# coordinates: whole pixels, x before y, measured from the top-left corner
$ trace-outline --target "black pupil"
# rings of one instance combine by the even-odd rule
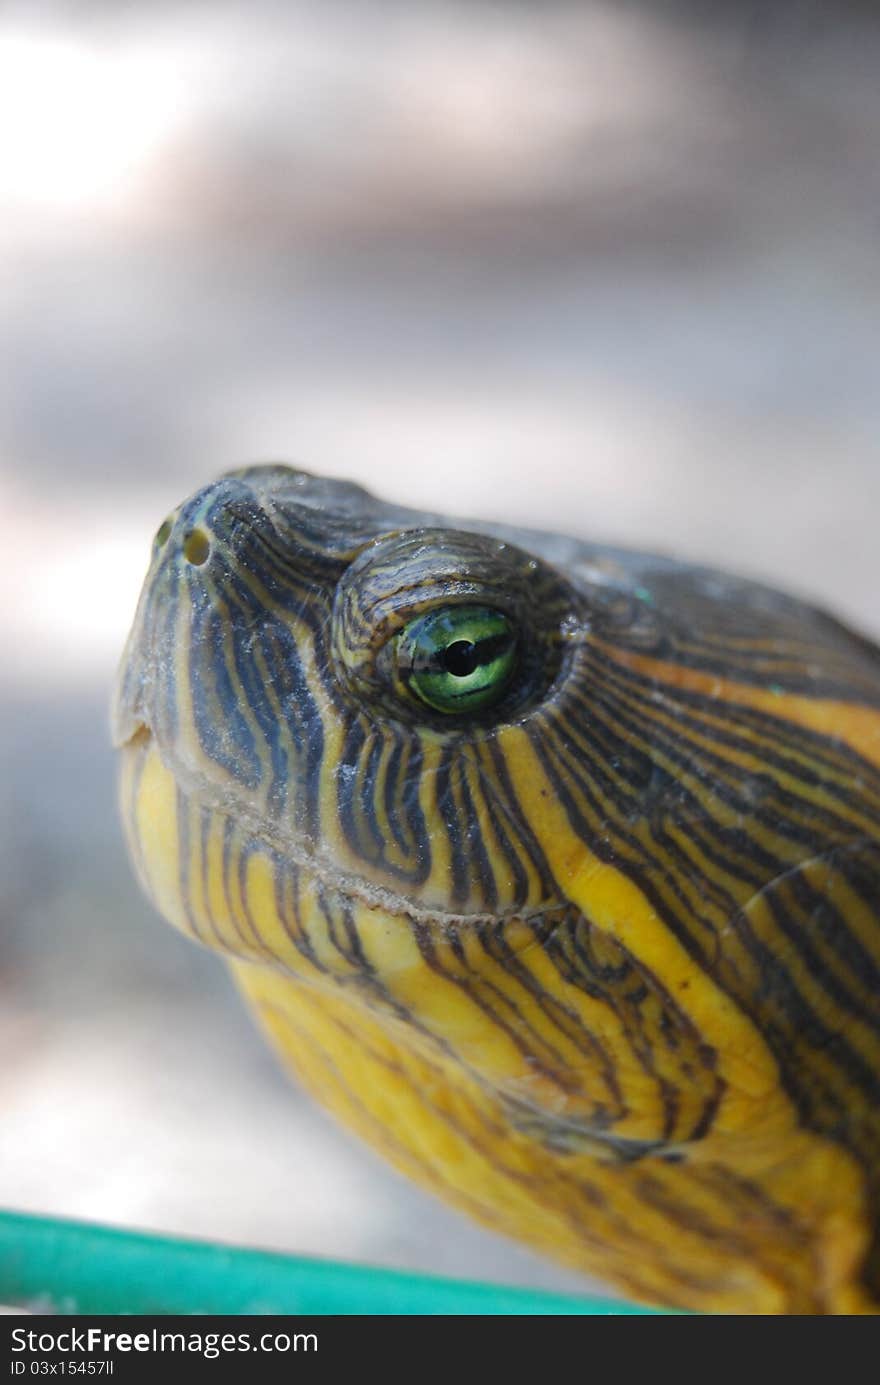
[[[477,647],[474,643],[466,640],[460,640],[449,645],[442,653],[442,662],[445,669],[455,677],[465,677],[473,673],[479,662]]]

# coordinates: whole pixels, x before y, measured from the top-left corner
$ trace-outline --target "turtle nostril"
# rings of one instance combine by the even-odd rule
[[[210,545],[208,537],[202,529],[195,528],[186,535],[183,542],[183,555],[190,564],[198,566],[202,565],[207,561],[210,551]]]
[[[155,540],[156,546],[160,548],[166,543],[172,528],[172,520],[169,518],[164,521],[156,533]]]

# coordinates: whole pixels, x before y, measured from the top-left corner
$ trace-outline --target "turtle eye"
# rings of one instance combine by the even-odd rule
[[[561,633],[563,620],[577,607],[576,595],[552,568],[507,541],[465,531],[424,528],[391,532],[364,545],[340,576],[334,596],[331,633],[333,666],[343,688],[356,695],[362,710],[374,717],[415,726],[429,738],[471,734],[478,739],[495,735],[496,722],[522,718],[553,686],[569,648]]]
[[[517,666],[517,632],[509,617],[500,611],[482,606],[452,606],[433,610],[409,622],[395,638],[394,657],[397,680],[427,706],[444,713],[465,713],[491,706],[499,700],[509,685]]]

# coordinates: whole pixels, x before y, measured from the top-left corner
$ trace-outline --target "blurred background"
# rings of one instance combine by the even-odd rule
[[[467,1224],[403,1183],[295,1092],[262,1047],[217,961],[180,940],[141,899],[122,852],[106,721],[112,679],[157,525],[175,502],[222,470],[249,460],[285,459],[364,483],[391,500],[704,558],[813,596],[878,636],[880,104],[880,35],[868,4],[720,3],[370,3],[6,3],[0,12],[0,786],[0,1204],[318,1254],[554,1288],[584,1283]]]

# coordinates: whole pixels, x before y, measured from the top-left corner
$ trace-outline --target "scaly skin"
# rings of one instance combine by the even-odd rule
[[[115,725],[122,752],[122,808],[132,855],[147,892],[176,927],[223,953],[276,1049],[311,1093],[400,1169],[479,1221],[653,1302],[712,1311],[771,1313],[877,1312],[880,1281],[877,1241],[880,1123],[880,657],[872,646],[818,612],[761,587],[705,571],[544,536],[486,532],[382,505],[359,491],[274,467],[241,471],[192,497],[157,547],[121,673]],[[496,707],[452,719],[409,700],[382,663],[395,635],[415,614],[474,601],[506,611],[522,633],[520,679]]]

